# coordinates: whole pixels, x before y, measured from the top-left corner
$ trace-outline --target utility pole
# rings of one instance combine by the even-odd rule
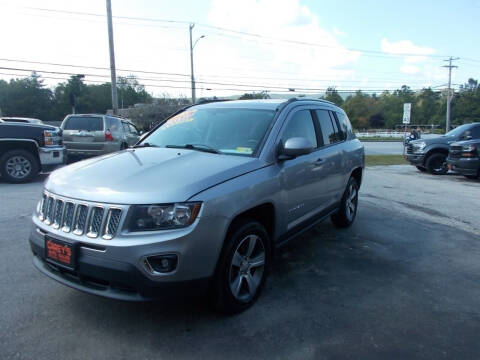
[[[452,68],[458,68],[458,66],[452,65],[452,61],[458,60],[460,58],[454,58],[450,57],[450,58],[443,61],[449,61],[449,65],[445,65],[441,67],[447,67],[449,70],[448,91],[447,89],[447,102],[446,123],[446,132],[450,131],[451,123],[451,100],[452,96],[451,91],[451,76]]]
[[[114,49],[113,30],[112,19],[111,0],[106,0],[108,29],[109,43],[110,62],[111,78],[112,105],[114,115],[117,115],[118,111],[118,101],[117,92],[116,77],[115,58]]]
[[[191,79],[192,99],[192,103],[194,104],[196,100],[196,92],[195,85],[194,70],[193,51],[195,46],[199,40],[205,37],[205,35],[203,35],[196,39],[194,43],[192,40],[192,31],[195,25],[196,24],[192,23],[189,26],[189,30],[190,48],[190,52],[191,72]]]
[[[191,80],[192,104],[194,104],[196,100],[195,87],[194,73],[193,56],[193,50],[192,35],[192,31],[195,25],[194,23],[193,23],[189,25],[189,29],[190,47],[190,52],[191,72]]]

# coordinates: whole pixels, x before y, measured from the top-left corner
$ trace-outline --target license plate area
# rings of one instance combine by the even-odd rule
[[[76,252],[75,246],[69,243],[47,236],[45,236],[45,256],[46,260],[58,265],[65,267],[74,271],[76,263]]]

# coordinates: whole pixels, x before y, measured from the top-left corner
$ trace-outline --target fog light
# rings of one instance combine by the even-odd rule
[[[147,270],[148,271],[153,274],[158,273],[169,273],[175,270],[178,262],[178,257],[174,254],[169,254],[165,255],[161,255],[148,257],[144,262],[144,264]]]

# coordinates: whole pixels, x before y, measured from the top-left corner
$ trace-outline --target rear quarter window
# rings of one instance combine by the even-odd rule
[[[356,138],[351,125],[351,124],[346,114],[336,111],[336,115],[340,124],[341,129],[346,135],[346,139],[348,140]]]
[[[97,131],[104,131],[103,121],[103,117],[88,117],[76,116],[72,116],[65,120],[67,121],[64,126],[64,130],[74,130]]]

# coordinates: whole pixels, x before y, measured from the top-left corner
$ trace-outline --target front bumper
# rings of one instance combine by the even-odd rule
[[[29,240],[34,257],[34,265],[42,273],[63,284],[84,292],[120,300],[137,301],[205,295],[210,280],[214,273],[217,261],[223,242],[222,222],[214,219],[199,219],[189,228],[164,234],[120,235],[111,240],[93,239],[83,236],[77,236],[71,233],[66,234],[46,226],[34,215],[32,219],[34,223]],[[75,247],[76,265],[74,271],[46,260],[45,251],[45,236],[66,242]],[[144,261],[146,257],[172,253],[178,255],[178,264],[173,272],[165,274],[152,274],[146,267]]]
[[[405,157],[405,159],[415,166],[424,166],[425,155],[423,154],[407,154]]]
[[[452,158],[447,158],[447,163],[450,169],[462,175],[474,176],[478,176],[480,169],[480,158]]]
[[[47,147],[39,147],[39,158],[43,172],[51,171],[57,166],[65,164],[67,159],[66,154],[66,148],[63,146],[51,146]]]

